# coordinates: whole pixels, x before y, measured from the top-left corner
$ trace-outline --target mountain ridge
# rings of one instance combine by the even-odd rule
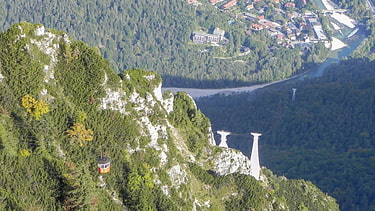
[[[66,33],[44,28],[42,24],[33,24],[22,22],[0,33],[0,157],[0,162],[4,169],[3,175],[0,179],[0,209],[72,210],[76,209],[111,210],[222,210],[245,209],[284,210],[293,209],[338,210],[334,199],[321,192],[310,182],[280,179],[264,168],[264,181],[258,181],[249,175],[248,169],[238,173],[237,169],[221,174],[213,167],[222,162],[219,158],[222,153],[227,153],[226,158],[231,154],[233,162],[219,168],[230,169],[230,165],[239,166],[235,158],[248,159],[244,154],[232,149],[225,149],[215,146],[209,119],[202,114],[191,97],[184,93],[161,92],[161,77],[156,73],[137,69],[129,70],[120,75],[116,75],[95,48],[89,47],[81,41],[74,41]],[[97,173],[97,158],[103,154],[111,159],[111,172],[101,175]],[[284,187],[298,194],[292,195],[278,187]],[[309,200],[312,195],[319,200],[313,201]]]

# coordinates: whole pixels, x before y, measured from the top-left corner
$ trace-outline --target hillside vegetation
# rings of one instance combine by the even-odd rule
[[[225,149],[213,146],[210,122],[196,107],[194,101],[184,93],[161,93],[161,78],[157,73],[136,69],[129,70],[118,76],[110,68],[108,62],[101,57],[97,50],[80,41],[73,41],[67,33],[46,29],[42,25],[23,22],[12,26],[9,30],[0,33],[0,163],[2,167],[2,175],[0,179],[0,210],[252,210],[339,210],[335,200],[317,189],[312,183],[301,180],[288,180],[284,177],[276,177],[267,169],[262,170],[262,180],[258,181],[250,175],[249,171],[241,174],[236,170],[226,174],[219,174],[212,169],[222,162],[215,158],[225,151],[227,155],[248,160],[246,156],[233,149]],[[98,174],[97,169],[97,158],[103,155],[111,158],[111,171],[106,174]],[[220,168],[232,170],[232,164],[240,166],[234,158],[231,164]]]
[[[120,73],[129,69],[139,68],[160,73],[163,77],[165,86],[210,88],[217,87],[232,87],[272,81],[286,78],[298,72],[304,66],[306,71],[311,64],[319,62],[327,56],[328,51],[321,42],[302,54],[300,48],[290,49],[279,44],[265,31],[252,31],[250,22],[234,18],[234,14],[221,12],[207,1],[202,1],[200,5],[189,5],[186,0],[124,1],[116,0],[102,1],[90,0],[79,2],[70,0],[64,1],[51,0],[47,3],[37,0],[32,1],[24,0],[14,1],[6,0],[0,2],[0,30],[6,30],[13,24],[23,21],[34,23],[41,23],[47,27],[66,31],[76,39],[85,41],[91,45],[99,47],[101,53],[110,63],[115,72]],[[191,41],[192,32],[200,30],[210,32],[217,27],[225,30],[229,44],[219,47],[208,44],[196,44]],[[250,53],[240,56],[242,47],[250,48]],[[277,9],[280,4],[268,3]],[[247,35],[246,31],[253,32]]]
[[[375,121],[375,112],[374,108],[375,98],[375,77],[374,62],[367,59],[349,59],[337,65],[332,66],[322,78],[287,83],[266,88],[254,93],[229,96],[220,96],[197,100],[198,106],[211,120],[214,126],[214,130],[224,129],[238,133],[248,132],[249,128],[254,128],[263,134],[260,149],[262,155],[261,159],[264,164],[278,174],[293,178],[302,178],[310,180],[322,189],[337,198],[340,205],[340,210],[373,210],[375,206],[375,175]],[[246,142],[239,136],[228,136],[230,145],[245,152],[249,148],[242,143]],[[297,89],[294,102],[292,98],[292,87]]]

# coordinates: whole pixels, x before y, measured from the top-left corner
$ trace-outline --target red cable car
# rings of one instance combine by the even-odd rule
[[[110,159],[108,157],[102,156],[98,158],[98,172],[101,174],[109,173],[110,171]]]

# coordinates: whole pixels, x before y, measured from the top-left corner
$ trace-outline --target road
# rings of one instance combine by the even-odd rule
[[[299,77],[305,74],[306,73],[301,73],[303,74],[296,75],[292,77],[285,79],[268,83],[250,86],[242,87],[229,88],[213,89],[209,89],[189,88],[182,88],[170,87],[162,88],[163,92],[167,90],[169,90],[175,93],[175,92],[184,91],[188,93],[191,97],[196,98],[205,97],[214,95],[218,94],[229,95],[244,92],[251,92],[264,87],[283,82]]]

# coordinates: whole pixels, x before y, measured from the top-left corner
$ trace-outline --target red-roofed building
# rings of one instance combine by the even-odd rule
[[[284,6],[288,8],[288,7],[295,8],[295,3],[289,2],[287,2]]]
[[[237,0],[232,0],[228,2],[222,6],[223,9],[227,9],[231,7],[232,7],[237,4]]]
[[[254,8],[254,5],[252,4],[250,4],[245,7],[247,8],[245,9],[250,10]]]
[[[258,20],[262,20],[266,17],[263,15],[261,15],[257,17]]]
[[[256,23],[252,24],[251,28],[252,26],[252,29],[257,30],[262,30],[264,27],[262,25],[258,24],[254,24]]]
[[[210,0],[210,3],[213,4],[215,4],[223,1],[225,0]]]
[[[188,4],[195,4],[199,2],[196,0],[187,0]]]
[[[258,22],[266,28],[275,28],[278,26],[273,23],[272,22],[263,20],[264,21],[260,21]]]

